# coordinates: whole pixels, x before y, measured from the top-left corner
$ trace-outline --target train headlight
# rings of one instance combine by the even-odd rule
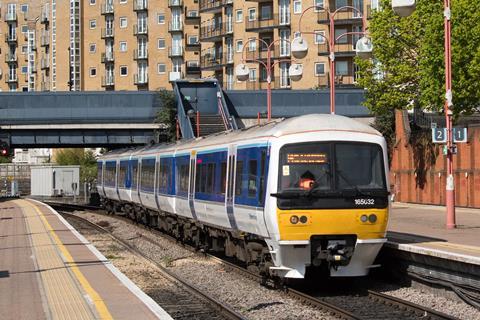
[[[368,216],[366,215],[362,215],[360,218],[361,222],[365,222],[364,223],[368,221]]]
[[[306,223],[308,219],[307,218],[306,216],[301,216],[300,218],[300,222],[304,224]]]
[[[299,221],[299,217],[295,215],[294,215],[290,217],[290,220],[291,224],[297,224]]]
[[[377,221],[377,216],[374,214],[370,214],[368,218],[369,222],[374,223]]]

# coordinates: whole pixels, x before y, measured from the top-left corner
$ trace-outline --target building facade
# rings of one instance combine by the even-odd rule
[[[308,89],[328,86],[328,45],[326,39],[329,34],[329,12],[348,5],[358,9],[338,12],[334,18],[335,38],[346,33],[362,31],[362,15],[368,16],[376,3],[372,0],[254,0],[250,1],[218,0],[0,0],[0,32],[4,34],[4,40],[0,44],[1,55],[0,64],[0,89],[4,91],[154,90],[171,87],[172,81],[187,78],[216,77],[225,89],[246,90],[266,89],[267,71],[264,65],[269,54],[273,64],[271,76],[273,89]],[[349,86],[355,84],[355,44],[360,35],[349,34],[338,39],[335,46],[336,56],[335,85]],[[289,42],[301,33],[310,45],[306,58],[295,62],[303,64],[303,78],[296,82],[290,81],[288,69],[293,61]],[[244,62],[250,67],[249,80],[241,82],[235,78],[235,67]],[[300,18],[305,11],[300,27]]]

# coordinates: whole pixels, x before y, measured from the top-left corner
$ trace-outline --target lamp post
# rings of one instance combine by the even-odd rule
[[[343,37],[350,35],[362,35],[363,37],[357,41],[355,50],[358,56],[365,58],[369,58],[371,55],[373,47],[371,41],[368,37],[365,37],[366,31],[366,18],[359,9],[352,6],[343,6],[332,12],[328,10],[327,12],[329,20],[329,34],[328,38],[317,32],[302,32],[301,29],[302,25],[301,22],[306,12],[312,9],[321,10],[326,10],[322,7],[316,6],[311,6],[304,10],[299,20],[299,27],[300,37],[294,39],[292,43],[292,54],[295,58],[300,59],[304,58],[308,52],[308,42],[303,38],[303,34],[312,34],[321,36],[327,41],[329,50],[329,64],[330,72],[329,76],[330,88],[330,113],[335,115],[335,43]],[[348,10],[358,13],[362,19],[362,32],[347,32],[335,37],[335,17],[339,12],[350,11]]]
[[[272,110],[271,87],[272,75],[273,67],[277,64],[284,62],[292,62],[286,59],[281,59],[276,61],[272,63],[271,49],[274,44],[280,41],[285,41],[289,43],[291,41],[284,39],[278,39],[274,41],[269,44],[262,39],[254,38],[248,40],[244,45],[242,51],[242,63],[236,67],[235,72],[239,81],[246,81],[249,77],[250,72],[249,67],[245,64],[248,62],[255,62],[263,65],[266,71],[267,75],[267,120],[270,121],[271,119]],[[246,59],[245,54],[245,50],[248,44],[255,41],[256,44],[257,42],[265,47],[267,51],[266,61],[262,61],[260,58]],[[303,66],[295,63],[290,66],[289,71],[290,78],[294,81],[297,81],[301,79],[303,72]],[[259,47],[259,52],[261,52]]]
[[[451,13],[450,0],[444,0],[444,28],[445,38],[444,42],[445,54],[445,97],[444,110],[446,119],[447,137],[447,168],[446,191],[446,225],[447,229],[452,229],[456,228],[455,206],[455,195],[453,169],[453,128],[452,109],[453,105],[452,96],[452,78],[451,45]],[[392,9],[400,16],[406,17],[412,14],[416,6],[416,0],[392,0]]]

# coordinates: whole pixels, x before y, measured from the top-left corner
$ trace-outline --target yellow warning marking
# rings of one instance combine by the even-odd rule
[[[99,315],[101,319],[113,319],[113,318],[103,300],[100,296],[92,287],[88,281],[79,269],[73,258],[51,226],[45,217],[43,213],[39,210],[37,206],[29,202],[29,203],[35,210],[39,215],[44,224],[56,243],[62,254],[66,260],[65,262],[69,264],[70,268],[85,291],[92,299],[94,303]]]

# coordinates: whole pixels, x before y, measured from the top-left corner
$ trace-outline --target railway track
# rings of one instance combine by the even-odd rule
[[[321,309],[334,316],[343,319],[435,319],[450,320],[456,318],[441,312],[404,300],[400,299],[370,290],[365,295],[343,295],[319,298],[304,292],[300,289],[294,289],[287,286],[282,288],[286,294],[305,304]],[[259,275],[251,272],[240,266],[219,257],[206,253],[201,253],[212,259],[218,261],[227,268],[240,273],[244,276],[267,285],[274,286],[273,282],[267,282]],[[167,238],[176,243],[176,239],[160,231],[136,224],[128,218],[120,216],[108,215],[109,217],[113,217],[149,230],[154,237],[147,236],[137,233],[143,239],[154,245],[159,245],[155,240],[156,235]],[[92,207],[86,208],[81,206],[66,204],[68,205],[48,203],[54,207],[62,211],[67,210],[82,210],[93,211],[100,214],[105,214],[101,209]],[[185,247],[193,252],[198,250],[185,244]],[[151,261],[152,260],[139,251],[138,254]],[[126,243],[124,244],[131,250],[138,251]],[[69,214],[79,220],[84,218]],[[169,274],[172,274],[162,266],[158,265]],[[91,225],[97,225],[87,220]],[[105,232],[109,231],[102,228]]]

